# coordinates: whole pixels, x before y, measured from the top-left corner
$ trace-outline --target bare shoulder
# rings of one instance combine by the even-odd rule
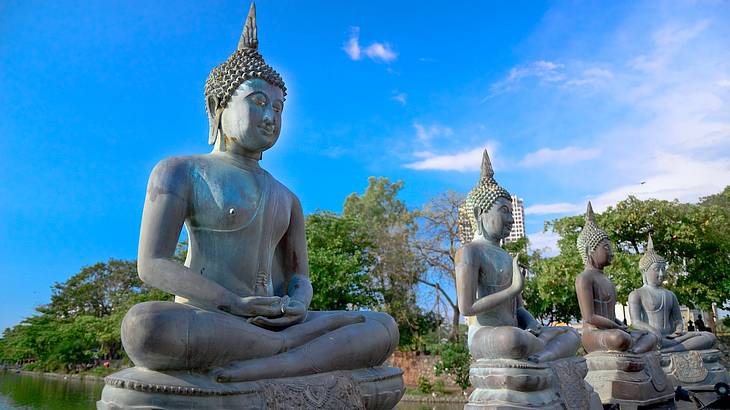
[[[148,186],[148,194],[173,194],[180,197],[184,197],[188,190],[188,185],[189,177],[192,171],[197,165],[198,159],[194,156],[177,156],[166,158],[158,162],[153,169],[150,175]]]
[[[575,282],[576,287],[592,285],[592,284],[594,280],[593,275],[590,273],[592,272],[584,271],[576,277]]]
[[[479,265],[479,251],[478,246],[473,243],[467,243],[458,250],[456,255],[457,263],[472,265]]]
[[[302,213],[302,207],[299,198],[290,190],[282,183],[270,174],[268,174],[275,187],[275,189],[279,190],[287,203],[291,205],[292,212]]]
[[[641,288],[637,289],[635,289],[630,292],[628,297],[628,301],[630,304],[633,303],[639,303],[641,300]]]

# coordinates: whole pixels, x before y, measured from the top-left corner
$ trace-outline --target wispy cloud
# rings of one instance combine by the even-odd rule
[[[414,155],[424,159],[406,164],[405,167],[416,170],[430,170],[466,172],[479,171],[482,159],[482,155],[485,147],[489,152],[494,165],[496,144],[492,143],[487,143],[486,145],[459,152],[452,154],[442,154],[438,155],[427,151],[418,152]]]
[[[422,143],[427,143],[431,142],[435,138],[445,136],[451,136],[454,134],[452,129],[448,127],[436,124],[426,125],[416,122],[415,121],[413,125],[416,132],[417,139]]]
[[[600,153],[597,149],[588,149],[573,147],[567,147],[560,149],[543,148],[537,151],[526,154],[519,164],[528,168],[546,165],[564,165],[593,159],[598,157]]]
[[[397,58],[397,54],[389,43],[374,42],[363,48],[360,44],[360,28],[356,26],[351,28],[351,33],[349,38],[344,44],[342,49],[352,60],[357,61],[362,59],[363,55],[374,61],[384,62],[387,63],[393,61]]]
[[[402,105],[405,106],[407,103],[407,97],[408,97],[406,93],[400,92],[401,93],[397,93],[390,98],[395,101],[396,101]]]
[[[551,231],[544,232],[542,231],[538,231],[540,232],[528,233],[529,247],[531,251],[540,251],[543,256],[551,257],[559,254],[559,250],[557,246],[557,242],[560,238],[559,235]]]

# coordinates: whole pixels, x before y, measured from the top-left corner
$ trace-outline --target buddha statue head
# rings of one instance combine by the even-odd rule
[[[587,206],[587,210],[585,216],[585,224],[578,236],[577,241],[577,247],[585,266],[595,268],[601,270],[606,266],[610,265],[613,255],[609,238],[606,232],[597,225],[591,202],[589,201]]]
[[[259,158],[262,152],[274,145],[278,138],[281,127],[281,115],[286,94],[286,88],[280,75],[265,62],[258,50],[258,44],[255,3],[252,3],[236,51],[231,54],[228,59],[212,70],[205,84],[205,95],[209,124],[209,144],[214,144],[217,151],[232,151]]]
[[[649,235],[646,249],[644,254],[639,261],[639,266],[644,284],[653,287],[657,287],[661,286],[664,280],[666,272],[666,260],[655,252],[652,237]]]
[[[511,194],[499,185],[494,178],[494,171],[487,150],[484,150],[480,178],[477,184],[468,194],[464,202],[459,209],[459,232],[462,244],[468,244],[473,238],[475,233],[495,242],[509,236],[513,223]]]

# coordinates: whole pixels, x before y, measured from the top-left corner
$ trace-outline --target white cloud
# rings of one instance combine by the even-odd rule
[[[397,93],[390,98],[395,101],[396,101],[402,105],[405,106],[407,103],[407,94],[405,93]]]
[[[717,85],[722,88],[730,88],[730,79],[722,79],[717,82]]]
[[[537,151],[526,154],[519,164],[525,167],[538,167],[544,165],[561,165],[584,161],[596,158],[600,155],[598,149],[585,149],[574,147],[566,147],[558,150],[547,148],[543,148]]]
[[[454,131],[450,128],[436,124],[426,126],[415,121],[413,125],[416,131],[416,135],[419,141],[423,143],[427,143],[435,138],[445,136],[452,136]]]
[[[417,170],[429,170],[452,171],[464,172],[479,171],[481,163],[484,149],[487,149],[494,165],[494,154],[496,150],[496,145],[488,142],[486,146],[482,146],[453,154],[436,155],[430,152],[418,152],[416,156],[424,159],[406,164],[404,167]]]
[[[358,61],[361,57],[361,49],[359,43],[359,27],[351,27],[351,35],[347,42],[343,45],[343,49],[348,56],[353,60]]]
[[[559,203],[547,204],[537,204],[529,206],[525,208],[525,213],[528,215],[541,215],[560,214],[564,214],[579,213],[580,209],[580,205],[564,202]]]
[[[529,247],[530,251],[540,251],[543,256],[555,256],[559,254],[559,250],[557,246],[557,242],[561,237],[553,231],[541,232],[528,233]]]
[[[356,26],[351,28],[351,32],[350,36],[343,46],[343,50],[352,60],[357,61],[361,59],[363,55],[367,56],[374,61],[391,62],[397,58],[397,53],[394,51],[389,43],[374,42],[363,49],[360,44],[359,40],[360,28]]]
[[[395,60],[398,54],[393,51],[391,46],[387,43],[381,43],[375,42],[366,47],[364,51],[367,56],[374,60],[380,60],[384,62],[389,62]]]

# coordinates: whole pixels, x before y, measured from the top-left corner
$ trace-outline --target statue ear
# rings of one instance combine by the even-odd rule
[[[474,206],[473,211],[474,218],[476,222],[476,231],[479,235],[483,235],[481,222],[480,221],[480,216],[482,212],[481,208],[478,206]]]
[[[209,117],[209,138],[208,142],[211,146],[217,141],[219,132],[221,117],[223,109],[220,107],[218,98],[214,96],[208,96],[206,99],[206,105]]]

